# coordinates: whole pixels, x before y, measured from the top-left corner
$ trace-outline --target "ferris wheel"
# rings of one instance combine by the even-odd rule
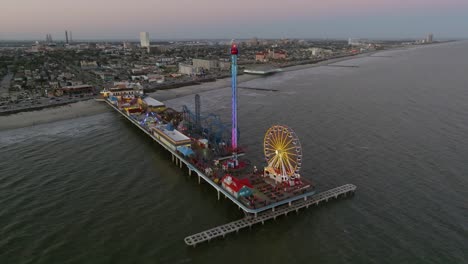
[[[273,173],[281,177],[285,180],[290,177],[299,175],[298,173],[301,167],[302,161],[302,149],[298,137],[292,129],[286,126],[280,125],[274,125],[266,132],[264,140],[264,152],[269,168],[273,169]]]

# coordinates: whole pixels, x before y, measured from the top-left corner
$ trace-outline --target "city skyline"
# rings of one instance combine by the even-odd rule
[[[468,33],[462,26],[468,24],[468,18],[463,12],[468,6],[468,2],[459,0],[438,1],[430,0],[389,1],[385,0],[378,2],[366,0],[358,0],[351,2],[343,0],[336,0],[323,3],[314,3],[297,0],[292,0],[285,4],[281,1],[271,0],[259,0],[254,2],[243,0],[233,2],[228,1],[201,0],[196,2],[185,0],[166,2],[160,1],[140,0],[118,3],[107,0],[97,1],[84,0],[79,2],[73,1],[47,0],[41,1],[23,0],[3,2],[0,20],[0,40],[42,40],[46,34],[51,34],[55,40],[64,40],[64,28],[74,32],[74,39],[139,39],[139,32],[149,32],[152,40],[177,39],[195,39],[199,38],[214,39],[245,38],[257,37],[262,38],[346,38],[350,37],[375,38],[420,38],[432,32],[438,38],[468,38]]]

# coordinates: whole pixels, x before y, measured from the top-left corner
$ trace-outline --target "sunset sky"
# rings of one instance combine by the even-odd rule
[[[308,0],[239,0],[235,1],[219,0],[59,0],[0,0],[0,40],[17,39],[42,39],[50,32],[55,40],[64,39],[64,29],[72,30],[74,39],[137,39],[140,31],[149,31],[152,39],[221,38],[250,38],[256,36],[260,38],[346,38],[350,37],[373,38],[421,38],[431,32],[438,38],[468,38],[468,0],[328,0],[324,1]]]

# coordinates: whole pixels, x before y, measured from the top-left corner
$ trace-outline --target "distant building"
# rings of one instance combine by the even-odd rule
[[[175,60],[175,58],[165,57],[161,58],[158,58],[156,64],[156,66],[161,67],[161,66],[165,66],[171,64],[173,64]]]
[[[96,74],[104,81],[109,82],[114,81],[114,75],[111,73],[105,72],[101,72]]]
[[[162,52],[159,46],[149,46],[147,47],[147,51],[149,54],[153,54],[157,55],[162,54]]]
[[[187,64],[179,63],[179,72],[180,74],[191,75],[195,75],[199,74],[199,69],[195,67],[192,65]]]
[[[372,43],[372,41],[367,39],[355,39],[349,38],[348,41],[348,45],[353,46],[366,46],[370,43]]]
[[[202,68],[206,70],[212,70],[216,68],[218,68],[218,62],[217,60],[199,59],[193,59],[192,62],[193,66],[197,68]]]
[[[308,49],[311,51],[311,55],[314,56],[319,56],[328,54],[332,54],[333,52],[332,50],[320,48],[315,47],[313,48]]]
[[[147,32],[140,32],[140,45],[142,48],[146,48],[150,47],[150,40],[149,33]]]
[[[130,42],[123,42],[123,48],[126,49],[133,49],[134,47],[134,45]]]
[[[261,62],[266,62],[271,59],[276,60],[282,60],[287,58],[287,54],[285,51],[281,50],[269,50],[267,51],[257,52],[255,55],[255,60]]]
[[[268,53],[264,52],[257,52],[255,56],[255,60],[261,62],[266,62],[268,57]]]
[[[70,95],[89,94],[94,93],[94,89],[92,86],[88,85],[77,85],[73,86],[66,86],[58,89],[64,94],[62,95]]]
[[[426,39],[426,43],[432,43],[433,41],[433,34],[431,33],[427,35]]]
[[[37,40],[31,47],[30,53],[31,52],[38,52],[43,51],[45,50],[45,46],[41,45]]]
[[[270,51],[269,54],[270,58],[277,60],[279,60],[286,59],[287,57],[287,53],[285,51],[281,50],[272,50],[274,51]]]
[[[248,47],[249,46],[258,46],[260,44],[259,40],[255,37],[251,39],[247,42]]]
[[[81,68],[84,69],[94,69],[98,67],[98,65],[96,61],[84,61],[84,60],[80,62]]]
[[[166,78],[162,75],[156,74],[149,74],[147,75],[148,79],[148,82],[151,83],[155,82],[158,83],[163,83],[165,79]]]
[[[51,34],[46,34],[46,42],[50,44],[51,42],[52,44],[53,40]]]
[[[219,70],[223,71],[224,70],[230,70],[231,64],[231,62],[229,61],[220,61],[219,60],[218,65]]]

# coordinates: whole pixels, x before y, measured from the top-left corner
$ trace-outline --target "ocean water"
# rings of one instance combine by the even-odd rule
[[[197,181],[171,162],[170,155],[114,111],[87,117],[0,132],[0,263],[468,263],[468,42],[457,42],[411,49],[387,51],[330,65],[283,73],[242,83],[243,87],[270,88],[279,92],[240,89],[239,104],[240,143],[248,148],[248,159],[261,166],[263,133],[273,124],[289,125],[300,138],[303,149],[302,175],[316,183],[319,191],[350,183],[357,185],[356,195],[269,222],[227,237],[191,248],[182,241],[185,236],[244,217],[242,212],[227,200],[218,201],[216,192],[205,184],[198,185]],[[229,120],[229,87],[200,93],[203,113],[214,112]],[[193,95],[169,100],[168,104],[179,110],[183,104],[193,107]]]

